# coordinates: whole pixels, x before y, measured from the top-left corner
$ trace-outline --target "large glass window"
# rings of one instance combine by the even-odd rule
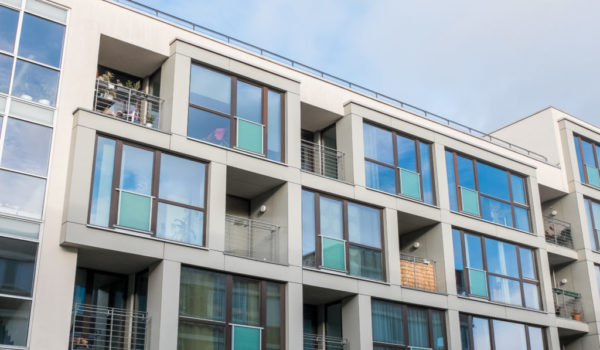
[[[429,348],[435,350],[443,350],[447,348],[446,344],[444,315],[442,311],[381,300],[376,299],[372,299],[371,303],[373,336],[373,348],[377,350],[380,349],[406,349],[406,347],[425,348]]]
[[[574,135],[574,141],[576,148],[576,152],[580,177],[581,182],[594,186],[600,187],[600,144],[584,138],[578,135]]]
[[[366,181],[367,187],[416,199],[433,205],[435,201],[432,173],[431,144],[429,143],[377,127],[367,123],[363,123]]]
[[[507,170],[501,169],[474,159],[468,158],[451,151],[446,151],[446,162],[450,199],[450,206],[452,210],[470,214],[498,224],[515,228],[524,231],[531,232],[530,216],[525,183],[525,178]]]
[[[245,81],[193,63],[191,71],[190,94],[190,103],[188,119],[188,136],[197,139],[228,147],[233,147],[265,156],[270,159],[278,161],[283,161],[283,144],[282,139],[283,117],[283,93]]]
[[[383,256],[381,223],[382,219],[382,213],[379,209],[309,191],[303,190],[302,200],[303,265],[345,272],[351,275],[380,280],[384,279],[383,272]]]
[[[243,349],[272,350],[285,348],[281,341],[285,330],[282,323],[284,306],[283,301],[284,286],[278,283],[246,278],[184,266],[181,271],[181,284],[180,289],[178,350],[195,349],[215,349],[230,350]]]
[[[544,330],[540,327],[519,323],[473,316],[464,314],[460,314],[460,318],[462,349],[475,350],[500,350],[504,349],[527,350],[546,350],[544,335]]]
[[[459,294],[483,298],[493,301],[535,309],[540,309],[539,292],[539,281],[537,277],[534,252],[529,248],[453,229],[453,240],[455,260],[455,267],[457,282],[457,290]]]
[[[584,203],[585,201],[586,213],[591,245],[593,250],[600,251],[600,202],[598,202],[588,198],[585,198]]]
[[[13,118],[8,118],[4,143],[4,147],[0,164],[1,166],[27,173],[43,176],[47,174],[50,147],[53,129]]]
[[[2,6],[0,6],[0,50],[13,53],[19,15],[18,11],[13,10]]]
[[[99,226],[118,227],[140,231],[165,239],[200,245],[204,245],[205,191],[206,181],[206,164],[115,140],[99,136],[97,140],[90,211],[90,223]]]
[[[19,50],[19,56],[31,60],[35,61],[58,68],[60,65],[63,39],[65,30],[65,27],[57,23],[52,22],[30,14],[25,13],[23,19]]]

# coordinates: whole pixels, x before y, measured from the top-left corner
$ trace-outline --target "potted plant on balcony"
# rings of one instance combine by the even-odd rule
[[[574,308],[571,314],[572,319],[576,321],[581,321],[581,310],[578,308]]]
[[[106,86],[99,86],[98,89],[98,93],[100,97],[105,99],[111,101],[116,97],[115,85],[112,82],[113,77],[114,79],[114,75],[111,71],[107,71],[99,77],[99,80],[101,80],[106,82]]]
[[[155,117],[154,115],[149,113],[146,117],[146,127],[152,128],[154,124]]]

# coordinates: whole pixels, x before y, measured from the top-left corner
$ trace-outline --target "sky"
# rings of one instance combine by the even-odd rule
[[[600,0],[509,0],[495,1],[461,0],[414,0],[304,0],[298,1],[276,0],[137,0],[145,4],[272,51],[318,69],[472,127],[488,132],[547,107],[553,106],[600,127]]]

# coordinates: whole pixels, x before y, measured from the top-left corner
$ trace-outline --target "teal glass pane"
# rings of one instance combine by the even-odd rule
[[[243,149],[253,152],[263,154],[263,136],[262,132],[263,126],[258,124],[252,123],[238,118],[237,131],[237,147]]]
[[[480,214],[479,210],[478,193],[475,191],[462,187],[460,188],[461,194],[462,211],[471,214],[479,216]]]
[[[233,350],[260,350],[261,346],[261,330],[257,328],[252,328],[234,325],[233,328],[232,340],[233,346],[232,345]]]
[[[488,297],[487,286],[487,282],[486,275],[485,271],[469,269],[469,274],[470,294],[483,297]]]
[[[119,211],[119,216],[118,225],[121,226],[140,230],[149,231],[149,224],[151,201],[150,197],[135,194],[127,192],[121,192],[121,197]]]
[[[587,173],[588,179],[588,183],[593,186],[600,187],[600,174],[598,169],[594,167],[587,165],[586,166]]]
[[[420,185],[420,181],[419,174],[414,172],[409,171],[404,169],[400,169],[401,194],[416,198],[421,200]]]
[[[329,268],[340,270],[345,270],[345,245],[344,241],[332,239],[326,237],[322,237],[322,254],[323,266]]]

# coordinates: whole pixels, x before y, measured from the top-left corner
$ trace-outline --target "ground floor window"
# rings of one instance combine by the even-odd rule
[[[505,349],[518,350],[546,350],[544,328],[518,323],[463,314],[460,314],[460,320],[462,347],[463,350],[499,350]]]

